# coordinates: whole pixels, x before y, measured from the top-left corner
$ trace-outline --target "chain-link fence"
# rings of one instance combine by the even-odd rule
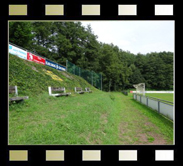
[[[66,63],[66,68],[67,72],[77,75],[83,78],[89,83],[93,86],[97,88],[98,89],[102,90],[102,74],[98,73],[96,73],[93,71],[85,70],[79,67],[72,63],[67,60]]]

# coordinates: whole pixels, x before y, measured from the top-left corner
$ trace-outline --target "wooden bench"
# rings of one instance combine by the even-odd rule
[[[85,92],[87,92],[91,93],[93,92],[89,89],[91,88],[85,88]]]
[[[79,87],[75,87],[75,93],[84,94],[85,91],[81,90],[83,89]]]
[[[19,97],[18,94],[18,90],[17,86],[9,86],[9,93],[15,93],[15,96],[14,97],[10,97],[9,100],[10,101],[21,101],[25,99],[26,99],[30,98],[27,96]]]
[[[71,93],[72,92],[66,93],[65,87],[48,87],[48,91],[50,96],[56,96],[54,97],[65,96],[69,96]],[[63,92],[61,93],[55,93],[57,94],[51,92]]]

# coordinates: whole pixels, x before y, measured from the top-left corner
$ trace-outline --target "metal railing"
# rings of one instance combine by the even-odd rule
[[[156,98],[152,97],[143,96],[138,94],[133,93],[133,98],[143,104],[155,110],[159,113],[162,114],[168,118],[172,120],[174,120],[174,103],[169,101]]]

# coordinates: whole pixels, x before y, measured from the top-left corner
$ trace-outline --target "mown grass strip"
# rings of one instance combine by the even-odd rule
[[[30,100],[23,103],[10,106],[9,115],[9,144],[16,144],[57,144],[61,145],[76,144],[80,145],[85,144],[104,144],[108,145],[119,144],[138,144],[139,142],[138,132],[146,133],[148,141],[152,143],[154,138],[147,134],[149,132],[156,132],[162,135],[162,137],[171,142],[173,138],[173,134],[172,123],[168,121],[158,114],[138,103],[131,98],[120,93],[115,93],[97,92],[95,93],[80,95],[75,95],[67,97],[50,97],[47,93],[38,95],[36,98],[30,98]],[[157,126],[156,128],[143,125],[146,121],[152,123]]]

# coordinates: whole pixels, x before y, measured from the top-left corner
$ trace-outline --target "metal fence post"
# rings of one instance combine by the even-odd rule
[[[147,107],[148,105],[148,97],[145,99],[147,99],[146,102]]]
[[[91,71],[92,77],[92,87],[93,85],[93,71]]]
[[[68,60],[66,60],[66,70],[68,73],[68,67],[67,69],[68,65],[67,67]]]
[[[74,63],[74,73],[76,76],[75,71],[75,67],[76,69],[75,65],[76,66]]]
[[[158,99],[158,113],[160,113],[160,101]]]
[[[101,91],[102,89],[102,73],[101,75]]]

